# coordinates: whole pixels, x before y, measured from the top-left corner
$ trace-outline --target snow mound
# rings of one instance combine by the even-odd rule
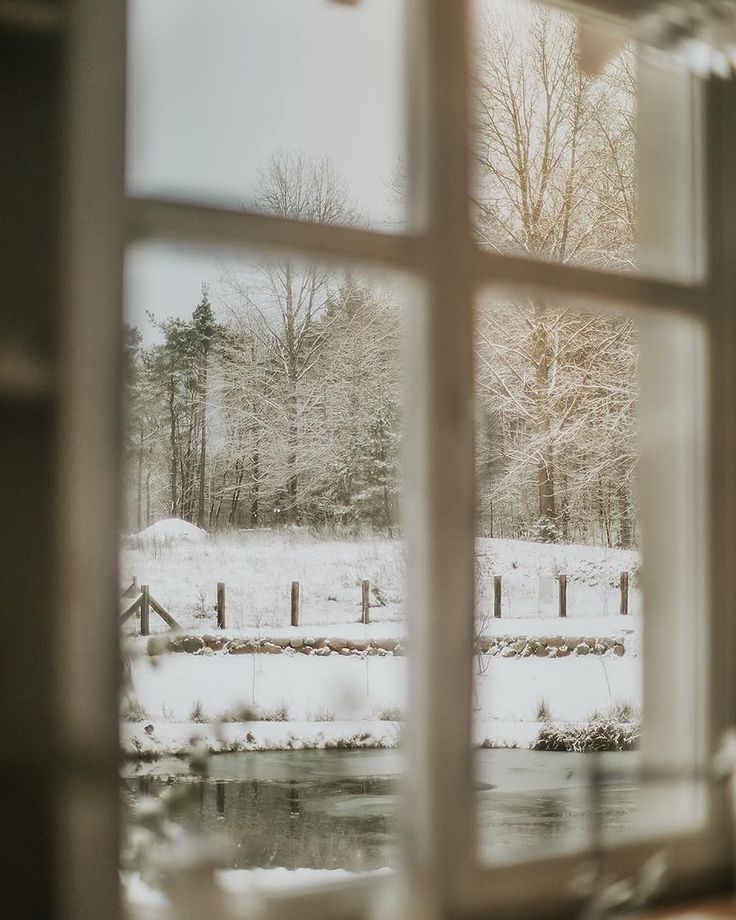
[[[167,543],[183,541],[200,542],[207,538],[207,532],[191,523],[177,518],[171,518],[158,521],[138,533],[137,538],[142,541],[154,543],[158,542]]]

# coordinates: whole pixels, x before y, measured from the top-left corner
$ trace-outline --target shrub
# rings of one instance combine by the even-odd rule
[[[544,699],[540,699],[537,704],[536,709],[536,721],[541,722],[547,722],[551,721],[551,713],[548,704]]]
[[[142,704],[136,697],[129,696],[124,699],[121,709],[121,719],[126,722],[141,722],[148,719],[148,714],[145,708]]]
[[[608,715],[611,720],[626,723],[637,721],[637,715],[634,705],[630,701],[625,700],[618,701],[612,705],[608,711]]]
[[[285,722],[289,720],[289,714],[288,705],[283,701],[276,706],[268,708],[245,706],[223,712],[216,720],[220,722],[233,723],[259,721],[276,722]]]
[[[203,709],[202,701],[197,701],[190,712],[189,721],[197,723],[204,723],[208,721]]]
[[[531,746],[531,750],[566,752],[598,752],[631,750],[637,748],[640,735],[640,726],[638,722],[625,723],[606,718],[600,718],[584,724],[546,724],[540,729],[537,739]]]
[[[389,721],[396,722],[403,721],[403,714],[400,708],[396,705],[391,705],[389,704],[376,711],[376,718],[381,721]]]
[[[307,721],[316,722],[331,722],[335,721],[335,711],[327,708],[318,708],[307,713]]]

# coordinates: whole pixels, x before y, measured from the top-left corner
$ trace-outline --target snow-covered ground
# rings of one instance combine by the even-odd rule
[[[185,903],[188,917],[197,916],[195,904],[201,904],[207,913],[211,913],[213,903],[220,906],[225,917],[244,917],[243,897],[248,896],[247,916],[252,917],[260,914],[255,907],[263,907],[266,900],[281,897],[288,892],[305,891],[315,887],[362,880],[374,883],[378,879],[389,879],[392,873],[388,868],[369,872],[355,873],[341,869],[277,868],[276,869],[216,870],[210,875],[207,871],[195,877],[196,891],[191,891],[187,885],[188,877],[180,874],[174,877],[169,892],[151,886],[137,873],[122,873],[121,879],[127,907],[136,920],[161,920],[172,916],[172,910]]]
[[[226,583],[228,625],[235,633],[245,629],[269,630],[289,625],[291,582],[300,581],[302,602],[301,621],[308,627],[356,623],[360,618],[361,580],[368,579],[371,584],[371,619],[377,623],[403,621],[406,580],[403,541],[378,537],[328,538],[302,530],[250,531],[203,536],[184,522],[162,520],[136,537],[126,539],[121,558],[121,587],[127,587],[135,575],[186,630],[210,631],[215,623],[216,583]],[[517,620],[555,620],[555,631],[558,635],[556,574],[567,574],[567,604],[569,620],[586,618],[588,635],[593,621],[617,616],[619,607],[619,575],[623,570],[631,574],[630,609],[632,619],[639,613],[638,554],[633,551],[572,545],[553,545],[510,540],[477,539],[478,616],[485,623],[492,618],[493,575],[502,575],[502,621],[488,626],[494,631],[528,633],[529,626],[509,626]],[[162,630],[166,627],[155,615],[151,620],[152,630]],[[124,627],[130,635],[135,630],[134,618]]]
[[[353,742],[365,733],[371,737],[364,743],[381,746],[394,744],[399,736],[396,721],[406,706],[406,659],[397,657],[355,659],[336,655],[323,658],[281,655],[199,655],[171,654],[152,660],[142,656],[133,660],[131,694],[142,707],[141,721],[123,724],[122,739],[125,749],[135,753],[183,753],[193,737],[204,738],[210,750],[226,750],[234,744],[251,750],[299,747],[328,747]],[[620,658],[612,655],[571,657],[563,661],[533,657],[521,660],[490,658],[484,673],[476,676],[474,696],[475,740],[480,744],[487,740],[498,746],[527,745],[537,735],[539,707],[542,703],[553,720],[584,721],[623,702],[638,710],[641,702],[640,658],[632,653]],[[244,721],[258,714],[269,721]],[[451,680],[451,674],[439,675],[438,680]]]
[[[564,658],[482,656],[475,683],[474,698],[476,743],[527,744],[536,736],[540,707],[554,720],[584,721],[623,702],[640,709],[638,557],[634,552],[596,547],[546,545],[519,541],[481,539],[477,540],[478,614],[480,629],[486,635],[625,638],[625,654],[571,655]],[[189,632],[214,633],[216,582],[226,582],[228,627],[221,637],[381,639],[404,638],[405,561],[402,541],[381,538],[327,539],[299,530],[257,531],[205,536],[179,521],[155,524],[167,539],[132,538],[121,557],[121,585],[127,586],[135,575]],[[132,637],[137,625],[134,619],[125,625],[133,655],[127,717],[139,719],[123,726],[123,744],[130,752],[183,752],[194,735],[202,736],[212,751],[235,745],[256,749],[338,745],[366,735],[377,745],[396,743],[397,721],[406,706],[407,658],[400,657],[282,654],[234,654],[205,650],[206,654],[146,654],[146,639]],[[289,599],[292,580],[302,584],[302,627],[289,627]],[[629,571],[632,585],[629,617],[618,617],[619,572]],[[373,587],[370,625],[360,625],[360,581],[367,578]],[[556,574],[568,575],[568,618],[556,617]],[[489,616],[495,574],[503,577],[503,618]],[[436,679],[450,682],[454,675],[439,673]]]

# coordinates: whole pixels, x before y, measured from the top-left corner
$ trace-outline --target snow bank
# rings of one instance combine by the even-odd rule
[[[215,870],[214,882],[227,899],[234,899],[229,905],[237,916],[242,916],[243,895],[248,895],[251,906],[253,899],[282,895],[287,892],[358,880],[372,880],[392,877],[391,869],[385,868],[370,872],[356,873],[341,869],[282,868],[244,870]],[[131,913],[142,920],[152,920],[171,916],[172,903],[164,892],[151,886],[137,873],[120,873],[126,903]]]
[[[398,743],[400,727],[398,723],[385,721],[277,722],[245,722],[214,725],[188,722],[173,723],[155,720],[145,723],[122,723],[121,738],[124,751],[133,758],[146,761],[168,756],[183,757],[189,753],[193,743],[203,744],[209,753],[230,753],[240,751],[266,751],[394,748]]]
[[[328,747],[368,734],[365,746],[384,746],[397,736],[396,716],[407,706],[406,659],[398,657],[355,659],[338,656],[322,658],[276,655],[219,656],[165,655],[155,661],[137,657],[132,664],[133,695],[145,713],[144,721],[122,724],[122,745],[131,755],[183,753],[194,735],[206,739],[211,750],[226,750],[235,741],[245,749],[287,749],[299,746]],[[636,712],[641,708],[642,691],[640,658],[623,656],[574,656],[561,660],[533,657],[521,659],[491,657],[484,673],[476,676],[473,703],[479,743],[487,739],[517,743],[533,737],[539,704],[543,702],[553,720],[583,722],[619,703],[628,702]],[[255,707],[263,714],[285,721],[224,722],[220,726],[201,724],[236,718]],[[453,675],[442,672],[437,679],[449,682]],[[512,722],[526,727],[513,731]]]
[[[207,532],[193,524],[178,518],[171,518],[158,521],[136,534],[136,540],[145,543],[154,543],[199,542],[204,541],[208,536]]]

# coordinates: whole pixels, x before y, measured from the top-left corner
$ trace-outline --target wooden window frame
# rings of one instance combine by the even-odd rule
[[[399,234],[301,223],[267,215],[150,198],[123,197],[125,4],[114,0],[76,0],[58,27],[68,31],[68,93],[59,404],[59,573],[56,685],[64,789],[59,821],[63,915],[76,918],[114,916],[118,899],[117,622],[100,611],[116,608],[118,498],[120,471],[120,338],[124,246],[154,240],[227,248],[258,255],[274,252],[405,273],[418,280],[419,302],[412,311],[406,535],[409,550],[410,694],[406,749],[406,815],[400,888],[392,896],[404,899],[404,916],[440,917],[480,915],[492,907],[502,916],[562,916],[574,900],[569,887],[580,857],[551,859],[498,871],[479,866],[474,853],[471,728],[471,670],[474,591],[473,297],[482,287],[508,285],[521,290],[541,289],[642,311],[672,312],[701,320],[709,342],[707,478],[710,485],[708,597],[719,600],[718,615],[707,618],[704,683],[707,751],[714,750],[723,729],[736,722],[733,662],[736,649],[736,513],[734,395],[736,387],[736,247],[735,91],[730,83],[706,83],[693,134],[703,141],[703,234],[707,241],[702,273],[696,280],[675,280],[659,274],[616,274],[484,251],[473,240],[468,207],[470,140],[468,129],[470,12],[467,0],[409,0],[411,58],[408,77],[410,122],[410,230]],[[667,839],[672,869],[670,893],[722,886],[732,855],[725,800],[715,791],[704,830]],[[360,913],[378,889],[358,882],[283,901],[278,916]],[[610,850],[611,867],[619,873],[638,866],[655,842]]]

